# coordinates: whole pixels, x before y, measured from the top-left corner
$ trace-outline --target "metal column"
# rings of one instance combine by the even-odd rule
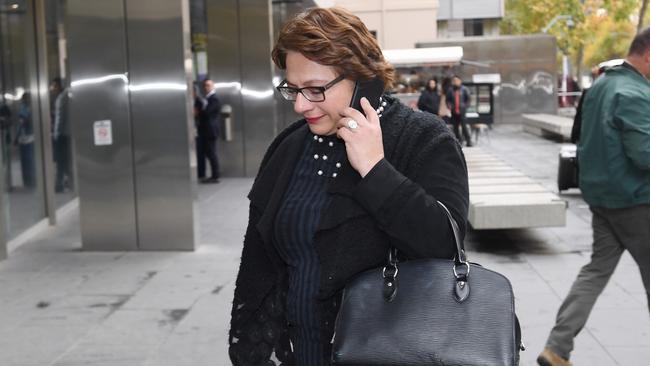
[[[189,107],[192,103],[190,90],[192,59],[190,49],[189,22],[189,5],[187,0],[127,0],[126,5],[129,83],[135,171],[135,184],[139,248],[160,250],[169,249],[194,250],[193,203],[193,176],[190,170],[190,138],[193,125]]]
[[[135,203],[132,131],[129,106],[126,40],[124,10],[124,0],[68,0],[68,44],[71,86],[70,111],[71,126],[74,130],[77,160],[82,245],[85,250],[136,250],[138,246]],[[95,145],[95,123],[109,120],[112,137],[112,144]]]
[[[254,176],[268,146],[279,130],[274,89],[274,73],[270,54],[273,42],[272,17],[271,1],[239,0],[207,0],[208,22],[208,64],[209,74],[218,87],[217,95],[223,102],[232,106],[233,141],[220,143],[219,152],[224,174],[231,176]]]
[[[82,244],[85,249],[106,250],[190,250],[194,248],[194,207],[190,167],[188,71],[190,67],[187,0],[68,0],[68,40],[72,94],[70,110],[75,136],[78,170]]]

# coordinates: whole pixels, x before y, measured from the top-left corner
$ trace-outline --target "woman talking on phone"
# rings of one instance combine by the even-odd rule
[[[289,365],[312,366],[329,365],[331,340],[342,289],[355,274],[384,264],[390,246],[396,247],[401,259],[430,258],[452,258],[455,252],[452,232],[445,213],[435,202],[440,201],[449,208],[464,235],[468,205],[467,171],[461,148],[444,123],[432,114],[414,111],[382,92],[393,84],[394,68],[385,61],[378,43],[358,17],[341,8],[313,8],[299,14],[284,25],[272,53],[273,62],[285,72],[286,79],[276,88],[303,118],[288,127],[273,142],[266,153],[250,194],[250,211],[233,303],[230,336],[230,357],[234,365]]]

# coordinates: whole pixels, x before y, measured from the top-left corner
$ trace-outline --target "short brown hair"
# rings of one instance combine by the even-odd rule
[[[355,15],[340,7],[332,8],[312,8],[300,13],[286,23],[281,30],[276,44],[272,52],[272,58],[275,64],[281,69],[286,69],[286,56],[289,51],[299,52],[307,58],[322,65],[331,66],[339,73],[354,81],[361,80],[365,81],[378,77],[384,81],[385,89],[391,88],[395,77],[395,68],[385,60],[378,43],[361,20]]]
[[[650,27],[647,27],[638,33],[633,40],[630,46],[629,50],[628,55],[641,55],[647,51],[650,47]]]

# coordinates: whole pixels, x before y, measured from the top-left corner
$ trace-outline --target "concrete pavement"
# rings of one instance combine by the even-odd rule
[[[10,254],[9,259],[0,263],[0,366],[174,366],[229,365],[226,342],[231,299],[247,217],[247,194],[253,179],[224,179],[222,184],[199,186],[201,242],[196,252],[81,252],[77,210],[62,219],[57,227],[49,228]],[[517,311],[523,326],[523,338],[528,350],[522,353],[522,365],[533,365],[553,322],[557,310],[581,266],[589,260],[591,240],[590,214],[578,190],[560,195],[569,201],[567,227],[520,230],[494,230],[468,233],[467,243],[470,259],[509,277],[515,290]],[[650,324],[645,294],[637,268],[629,255],[625,254],[615,274],[597,304],[586,328],[578,337],[572,360],[575,365],[646,365],[650,355]],[[481,146],[555,192],[558,143],[523,133],[520,126],[504,125],[491,130],[491,144],[482,141]]]

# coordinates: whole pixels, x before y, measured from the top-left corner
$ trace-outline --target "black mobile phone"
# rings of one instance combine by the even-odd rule
[[[354,108],[364,113],[360,103],[361,97],[366,97],[374,109],[377,109],[379,107],[380,99],[384,91],[384,84],[382,79],[378,78],[373,79],[368,81],[357,81],[354,88],[353,95],[351,100],[350,107]]]

